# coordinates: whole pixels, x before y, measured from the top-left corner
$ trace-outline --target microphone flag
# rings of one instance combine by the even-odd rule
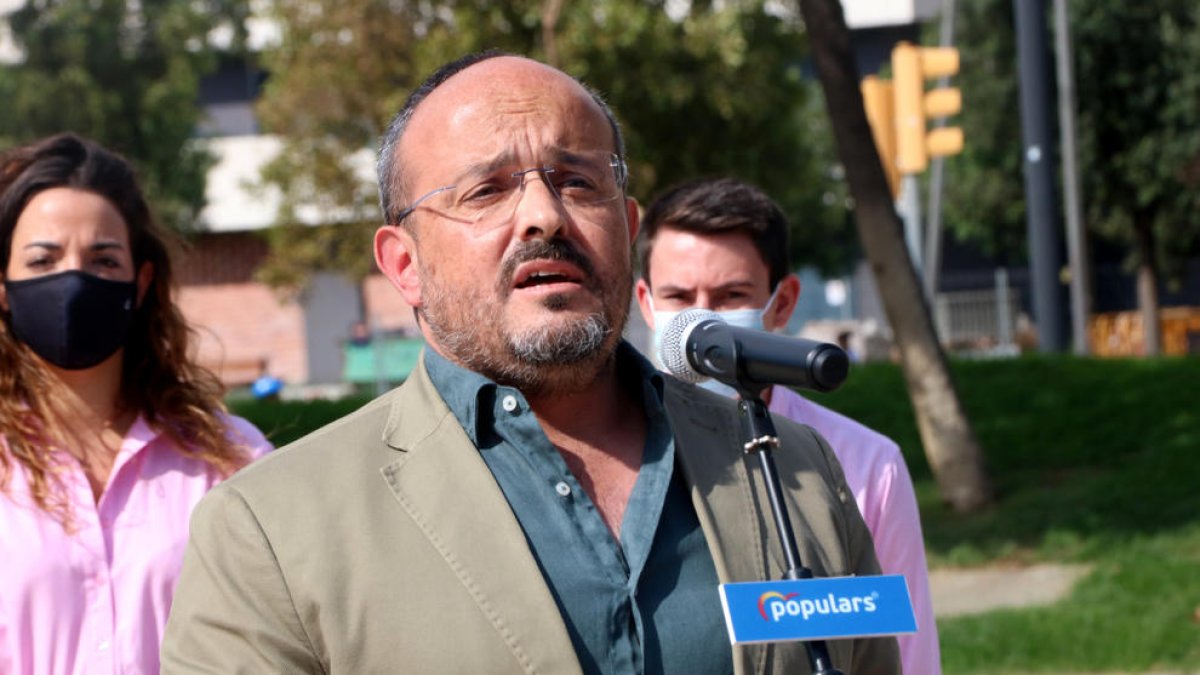
[[[721,584],[719,588],[731,645],[781,641],[817,640],[870,637],[916,633],[917,626],[905,578],[901,575],[837,577]]]

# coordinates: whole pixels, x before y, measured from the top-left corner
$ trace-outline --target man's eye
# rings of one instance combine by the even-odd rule
[[[492,201],[506,193],[506,188],[500,184],[492,183],[486,183],[474,187],[465,192],[460,200],[464,203],[483,203]]]
[[[567,174],[560,180],[556,182],[556,187],[561,191],[568,191],[588,192],[596,190],[596,183],[586,176],[579,174]]]

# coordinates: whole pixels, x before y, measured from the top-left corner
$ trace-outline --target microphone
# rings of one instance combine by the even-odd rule
[[[683,380],[695,383],[710,377],[745,392],[756,394],[769,385],[776,384],[805,388],[824,392],[834,390],[843,383],[849,372],[849,358],[837,345],[731,326],[710,310],[694,308],[680,312],[668,323],[663,332],[659,358],[667,371]]]

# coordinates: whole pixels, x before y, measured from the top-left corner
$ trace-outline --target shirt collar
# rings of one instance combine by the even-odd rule
[[[522,396],[517,389],[500,385],[486,377],[452,362],[432,348],[426,348],[424,361],[427,374],[444,401],[477,447],[481,444],[481,439],[489,437],[493,422],[492,417],[493,404],[500,391]],[[663,414],[664,377],[642,354],[623,339],[616,349],[617,371],[624,377],[631,377],[642,383],[641,394],[646,413],[653,416]]]
[[[125,434],[119,451],[113,466],[114,470],[119,466],[138,454],[160,435],[160,431],[150,425],[144,414],[140,413]]]

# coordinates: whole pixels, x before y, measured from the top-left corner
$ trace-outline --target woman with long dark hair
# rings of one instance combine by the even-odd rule
[[[173,301],[169,238],[154,222],[128,161],[92,141],[62,133],[10,151],[0,157],[0,445],[0,673],[158,672],[158,649],[186,541],[190,511],[207,489],[271,447],[257,428],[225,412],[220,381],[191,358],[188,326]]]

